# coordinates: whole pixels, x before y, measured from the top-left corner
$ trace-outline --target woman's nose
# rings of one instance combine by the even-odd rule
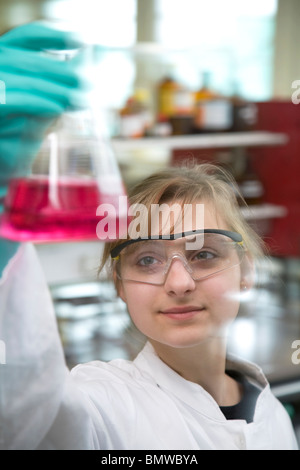
[[[188,267],[184,265],[183,260],[175,258],[173,259],[167,272],[164,287],[167,292],[174,295],[186,295],[189,291],[193,291],[195,288],[195,282],[190,273],[187,269]]]

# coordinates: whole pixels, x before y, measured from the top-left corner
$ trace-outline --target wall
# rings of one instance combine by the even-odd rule
[[[300,4],[299,0],[278,0],[278,6],[276,32],[275,43],[275,50],[273,76],[273,96],[276,98],[285,98],[289,99],[291,95],[291,85],[293,81],[300,78],[300,66],[299,55],[300,33],[299,23],[300,13]]]

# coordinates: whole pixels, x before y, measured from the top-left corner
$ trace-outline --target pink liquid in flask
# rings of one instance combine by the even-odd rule
[[[35,176],[24,178],[18,178],[11,180],[8,193],[5,199],[5,209],[2,217],[0,235],[13,240],[22,241],[46,242],[72,240],[96,240],[100,238],[97,234],[97,225],[104,217],[96,214],[97,207],[102,204],[109,204],[116,209],[112,213],[115,219],[111,225],[116,227],[117,234],[120,221],[118,213],[119,203],[119,197],[126,193],[109,195],[101,192],[95,180],[87,178],[60,178],[55,189],[58,204],[51,203],[49,180],[45,177]]]

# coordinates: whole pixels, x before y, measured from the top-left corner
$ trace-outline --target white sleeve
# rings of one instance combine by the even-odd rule
[[[79,392],[66,366],[62,347],[57,327],[52,301],[44,275],[34,248],[31,244],[23,244],[19,249],[6,268],[0,281],[0,339],[1,343],[0,372],[0,449],[24,449],[53,448],[70,449],[97,448],[98,444],[94,432],[93,420],[101,426],[101,417],[92,410],[88,398]]]

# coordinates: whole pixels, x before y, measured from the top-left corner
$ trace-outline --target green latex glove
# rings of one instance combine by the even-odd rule
[[[44,137],[45,132],[55,118],[66,110],[79,109],[87,107],[90,85],[85,77],[85,69],[88,65],[87,49],[81,49],[74,58],[68,61],[60,61],[44,52],[46,50],[56,50],[79,49],[83,46],[73,33],[60,31],[40,22],[36,22],[23,25],[14,29],[0,37],[0,79],[5,83],[5,104],[0,104],[0,215],[3,208],[3,200],[5,196],[10,178],[27,173]],[[6,243],[0,239],[0,275],[12,252],[11,242]]]

